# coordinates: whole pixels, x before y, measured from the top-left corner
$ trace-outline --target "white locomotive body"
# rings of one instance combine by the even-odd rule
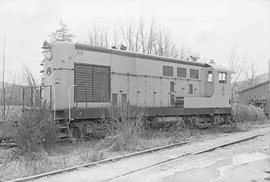
[[[44,43],[43,47],[46,57],[42,62],[43,68],[42,85],[47,86],[51,85],[54,89],[53,95],[55,108],[58,113],[64,112],[63,117],[69,115],[69,119],[75,120],[78,119],[97,118],[97,112],[99,108],[107,107],[113,105],[117,106],[123,103],[128,103],[132,106],[142,107],[148,110],[150,115],[157,116],[170,116],[208,114],[225,114],[230,115],[231,109],[230,101],[231,93],[230,77],[232,73],[230,70],[219,67],[214,64],[209,64],[190,61],[186,61],[170,58],[137,53],[114,49],[110,49],[75,43],[59,42],[52,43]],[[44,87],[43,97],[44,101],[49,99],[49,90]],[[69,114],[67,114],[67,110],[71,110]]]

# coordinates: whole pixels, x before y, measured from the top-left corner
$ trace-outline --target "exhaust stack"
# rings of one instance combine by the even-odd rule
[[[270,82],[268,82],[268,86],[267,101],[267,108],[268,118],[270,118]],[[270,58],[268,61],[268,81],[270,81]]]

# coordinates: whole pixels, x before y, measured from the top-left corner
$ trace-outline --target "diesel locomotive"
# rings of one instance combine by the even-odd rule
[[[148,116],[158,121],[165,121],[174,118],[180,118],[190,121],[194,121],[204,123],[225,121],[231,119],[231,106],[230,102],[231,94],[231,75],[234,71],[212,63],[203,63],[195,61],[189,61],[166,57],[150,55],[123,50],[106,48],[77,43],[63,42],[52,42],[50,43],[45,41],[42,46],[44,58],[41,63],[42,69],[42,99],[48,102],[52,102],[54,113],[54,119],[56,123],[62,124],[63,129],[68,128],[79,137],[91,133],[92,122],[100,117],[99,112],[101,108],[116,107],[126,102],[131,106],[144,108]]]

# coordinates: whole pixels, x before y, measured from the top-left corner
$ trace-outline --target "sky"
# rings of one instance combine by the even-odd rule
[[[66,23],[70,28],[71,32],[77,35],[81,39],[86,35],[89,28],[95,24],[103,25],[110,29],[126,21],[136,20],[142,16],[146,21],[153,19],[170,33],[173,40],[177,42],[179,46],[184,46],[188,47],[200,55],[200,62],[209,62],[210,59],[214,59],[217,64],[228,66],[228,60],[233,48],[236,48],[236,51],[241,60],[245,60],[244,69],[247,69],[249,64],[254,64],[256,68],[256,74],[261,74],[267,72],[268,62],[270,58],[270,0],[158,0],[69,0],[0,0],[0,50],[1,76],[2,74],[2,65],[3,43],[6,38],[6,49],[5,54],[7,78],[9,80],[15,75],[19,76],[22,71],[24,66],[28,67],[37,78],[41,69],[40,63],[42,59],[41,51],[41,47],[44,40],[48,40],[48,35],[57,28],[60,20]]]

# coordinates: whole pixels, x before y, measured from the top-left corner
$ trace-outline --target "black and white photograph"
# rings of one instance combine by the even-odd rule
[[[0,182],[270,182],[270,0],[0,0]]]

